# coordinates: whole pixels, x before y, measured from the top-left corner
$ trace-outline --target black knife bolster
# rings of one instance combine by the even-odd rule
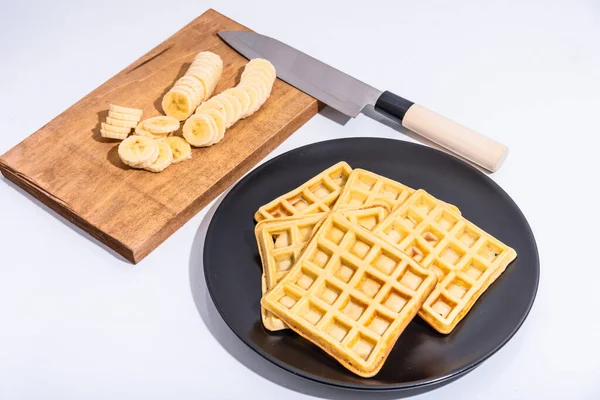
[[[398,120],[401,122],[409,108],[414,104],[413,102],[388,91],[384,91],[380,96],[376,102],[375,107],[376,110],[387,115],[387,116]]]

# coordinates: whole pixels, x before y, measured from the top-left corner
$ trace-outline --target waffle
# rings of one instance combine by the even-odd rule
[[[440,333],[450,333],[471,308],[476,301],[516,257],[515,251],[479,228],[460,215],[444,207],[444,203],[436,199],[423,190],[417,190],[403,205],[394,211],[374,229],[375,233],[395,245],[423,266],[435,272],[438,278],[438,285],[425,302],[419,313],[422,318]]]
[[[334,210],[341,210],[349,208],[355,208],[364,207],[374,203],[386,203],[394,210],[401,206],[415,191],[415,190],[396,181],[363,169],[354,169],[350,175],[346,184],[338,200],[334,206]],[[442,202],[447,207],[451,209],[456,213],[460,214],[460,210],[456,207],[447,203]]]
[[[257,224],[255,228],[255,234],[263,267],[262,282],[262,291],[263,295],[273,288],[287,273],[306,246],[314,231],[327,213],[320,213],[302,217],[292,217],[264,220]],[[351,210],[345,210],[343,215],[351,221],[369,229],[375,228],[389,213],[389,208],[380,206],[365,209]],[[288,328],[282,321],[271,313],[261,308],[262,321],[265,328],[272,332]]]
[[[302,217],[292,217],[264,220],[258,223],[255,228],[255,234],[263,267],[262,282],[262,291],[263,295],[273,287],[286,275],[306,246],[316,226],[321,223],[327,213],[320,213]],[[285,324],[271,313],[261,308],[262,321],[265,328],[271,331],[275,331],[287,328]]]
[[[262,298],[261,304],[280,318],[295,331],[320,347],[353,373],[363,377],[372,377],[379,371],[397,339],[436,285],[437,279],[433,272],[425,269],[394,246],[378,237],[368,230],[352,223],[339,212],[333,212],[327,216],[291,270],[275,287]]]
[[[344,162],[340,162],[320,173],[297,188],[279,197],[265,205],[259,208],[254,217],[257,222],[267,219],[271,219],[295,216],[296,217],[330,211],[332,206],[336,201],[342,190],[352,170],[350,166]]]

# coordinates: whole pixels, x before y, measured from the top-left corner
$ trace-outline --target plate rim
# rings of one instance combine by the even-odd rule
[[[234,184],[219,204],[211,219],[203,244],[203,267],[206,286],[212,302],[220,316],[230,330],[247,346],[266,360],[288,372],[304,379],[328,386],[349,390],[368,391],[406,391],[440,385],[448,381],[459,378],[472,371],[495,354],[510,341],[520,329],[529,315],[537,296],[540,278],[540,261],[538,248],[534,233],[528,221],[520,208],[504,189],[486,174],[464,161],[440,150],[420,144],[396,139],[375,137],[363,137],[338,138],[315,142],[288,150],[266,161],[248,173],[244,177]],[[269,165],[293,152],[298,152],[327,143],[345,141],[356,141],[358,140],[381,141],[399,143],[405,146],[419,148],[424,148],[450,158],[475,172],[498,188],[501,194],[512,203],[527,226],[529,235],[534,246],[536,278],[534,290],[525,312],[519,322],[508,336],[482,358],[434,379],[424,379],[402,383],[387,384],[370,386],[358,383],[342,383],[307,372],[294,367],[269,354],[251,342],[245,340],[234,330],[215,300],[206,266],[206,261],[211,251],[209,245],[207,250],[206,242],[214,227],[223,202],[240,186],[258,174]]]

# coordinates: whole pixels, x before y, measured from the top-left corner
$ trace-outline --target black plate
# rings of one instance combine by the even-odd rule
[[[531,229],[518,207],[502,189],[484,174],[456,158],[430,148],[397,140],[366,138],[353,138],[321,142],[296,149],[270,160],[246,176],[226,196],[215,213],[208,230],[204,246],[204,264],[207,287],[217,309],[227,324],[240,339],[264,358],[297,375],[326,384],[353,389],[394,390],[409,389],[422,391],[424,386],[434,386],[470,371],[501,348],[515,333],[524,321],[534,301],[539,279],[539,262],[537,248]],[[263,328],[260,317],[261,265],[254,234],[253,214],[262,205],[299,185],[326,168],[342,160],[347,162],[354,168],[363,168],[399,181],[413,188],[422,188],[435,196],[459,207],[465,217],[515,249],[519,256],[476,303],[470,312],[450,335],[440,335],[417,316],[400,337],[381,371],[373,378],[365,379],[352,374],[311,343],[289,331],[273,334]]]

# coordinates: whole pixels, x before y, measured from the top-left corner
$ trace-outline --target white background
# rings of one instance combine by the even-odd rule
[[[512,150],[503,168],[492,176],[516,201],[531,224],[539,246],[542,273],[538,295],[531,314],[515,337],[487,362],[458,381],[418,398],[513,399],[555,398],[600,399],[599,328],[599,213],[597,163],[600,127],[600,3],[596,1],[391,1],[387,2],[313,1],[121,1],[86,2],[1,2],[0,21],[0,153],[3,153],[210,7],[259,32],[273,36],[382,89],[389,89],[507,144]],[[204,235],[215,205],[208,206],[136,267],[123,261],[2,178],[0,190],[0,399],[297,399],[310,397],[355,399],[367,397],[320,386],[285,373],[254,354],[226,328],[206,294],[201,262]],[[318,114],[269,156],[317,141],[340,137],[371,136],[413,140],[363,115],[343,127]]]

